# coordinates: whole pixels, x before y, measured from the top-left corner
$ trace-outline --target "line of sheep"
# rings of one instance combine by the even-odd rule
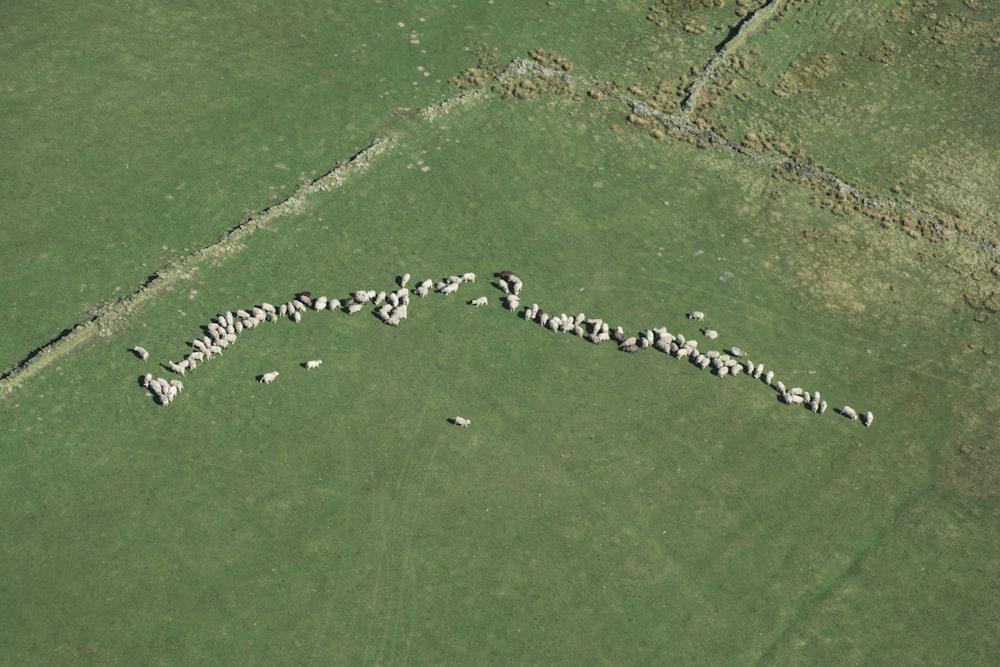
[[[541,310],[537,303],[523,308],[519,316],[554,332],[569,332],[593,344],[614,341],[621,352],[634,353],[650,348],[687,361],[699,369],[708,370],[721,378],[743,374],[763,382],[777,393],[779,401],[788,405],[800,405],[818,414],[823,414],[828,406],[819,391],[806,391],[799,387],[788,388],[760,363],[754,364],[742,349],[734,346],[724,350],[700,351],[698,341],[660,327],[639,332],[634,336],[627,336],[621,325],[614,328],[600,318],[588,318],[584,313],[551,315]],[[351,316],[372,305],[374,315],[385,324],[397,327],[407,316],[410,302],[409,273],[396,278],[399,289],[390,291],[358,290],[343,299],[330,299],[325,296],[313,298],[309,292],[298,292],[293,299],[277,307],[266,302],[247,310],[228,311],[203,326],[203,335],[190,341],[191,351],[179,362],[170,361],[164,366],[180,376],[221,353],[237,340],[238,335],[263,323],[274,323],[285,317],[297,323],[309,311],[341,311]],[[472,272],[452,275],[436,282],[428,278],[414,286],[411,293],[423,299],[431,290],[444,295],[455,294],[462,283],[475,283],[476,276]],[[511,271],[502,271],[495,274],[494,286],[505,294],[501,299],[504,309],[518,311],[523,281]],[[139,381],[161,405],[167,405],[184,388],[178,379],[170,381],[147,374]],[[874,423],[872,411],[861,414],[846,404],[836,412],[867,427]],[[256,376],[261,383],[270,384],[281,374],[276,370]],[[479,307],[488,304],[488,296],[480,296],[467,301],[469,305]],[[301,363],[306,370],[317,369],[323,362],[318,359]],[[686,317],[693,321],[703,321],[706,315],[700,311],[691,311]],[[138,345],[131,351],[146,362],[150,354]],[[701,328],[702,334],[711,341],[718,337],[716,330]],[[458,426],[469,426],[469,419],[457,417],[450,421]]]
[[[551,331],[571,333],[593,344],[614,341],[620,351],[633,354],[650,347],[678,359],[685,359],[700,370],[708,369],[719,377],[745,375],[762,381],[777,392],[779,401],[787,405],[800,405],[820,415],[827,410],[827,402],[823,400],[819,391],[807,391],[799,387],[787,388],[782,381],[774,381],[774,371],[764,372],[764,363],[754,364],[742,349],[734,346],[724,350],[711,350],[700,352],[698,340],[686,338],[683,334],[673,334],[663,327],[638,332],[636,336],[627,336],[621,325],[614,328],[600,318],[588,318],[585,313],[551,315],[545,312],[536,303],[525,307],[520,314],[525,320],[534,322]],[[504,306],[513,311],[519,307],[519,294],[522,283],[516,276],[501,276],[496,285],[505,295]],[[847,404],[835,412],[869,427],[875,418],[870,410],[861,415]],[[686,317],[693,321],[703,321],[706,315],[701,311],[691,311]],[[709,339],[718,338],[718,331],[702,327],[701,332]],[[510,288],[513,280],[517,290]],[[470,304],[481,305],[474,300]],[[483,304],[487,297],[481,297]]]
[[[397,277],[398,289],[388,291],[358,290],[341,299],[320,296],[313,298],[310,292],[299,292],[290,300],[277,306],[264,302],[247,310],[228,311],[219,315],[202,327],[202,335],[194,338],[188,343],[191,349],[179,362],[169,361],[163,366],[181,377],[218,355],[235,343],[243,332],[266,323],[275,323],[284,318],[299,323],[304,313],[312,311],[340,311],[352,316],[371,306],[375,317],[387,325],[396,327],[407,318],[410,301],[409,274]],[[412,294],[424,298],[431,290],[446,295],[456,293],[461,284],[475,281],[476,275],[472,272],[449,276],[436,282],[431,279],[423,280],[412,289]],[[140,385],[149,391],[158,403],[165,406],[171,402],[183,387],[179,380],[170,381],[147,374],[139,379]],[[257,375],[258,382],[271,384],[281,374],[275,370]],[[148,361],[149,353],[144,347],[136,346],[130,350],[142,361]],[[321,359],[305,361],[302,365],[306,370],[317,369],[322,363]]]

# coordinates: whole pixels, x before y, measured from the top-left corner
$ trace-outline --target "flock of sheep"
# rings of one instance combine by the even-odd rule
[[[760,363],[754,364],[739,347],[701,352],[698,340],[669,332],[666,327],[640,331],[634,336],[627,335],[621,326],[612,327],[600,318],[589,318],[585,315],[549,314],[533,304],[520,310],[520,316],[551,331],[570,333],[594,344],[614,341],[620,351],[634,353],[650,348],[688,362],[701,370],[707,370],[721,378],[742,375],[758,379],[776,392],[780,401],[787,405],[800,405],[818,414],[823,414],[828,406],[819,391],[808,391],[798,387],[788,388]],[[169,361],[164,367],[181,376],[225,351],[243,331],[287,318],[300,323],[303,314],[312,311],[341,311],[351,316],[371,306],[375,316],[387,325],[398,326],[407,316],[411,291],[408,287],[410,273],[397,278],[398,289],[390,291],[359,290],[342,299],[320,296],[313,298],[309,292],[301,292],[277,307],[265,302],[246,310],[228,311],[203,326],[203,335],[190,340],[191,351],[179,362]],[[432,290],[445,295],[454,294],[462,284],[476,282],[474,272],[449,276],[438,281],[427,279],[412,287],[412,295],[423,298]],[[503,293],[502,304],[509,311],[519,311],[523,282],[511,270],[495,273],[495,286]],[[181,381],[155,378],[148,372],[139,382],[161,406],[169,404],[183,388]],[[837,413],[870,427],[874,418],[871,410],[862,414],[845,404]],[[281,374],[275,370],[262,373],[257,378],[261,383],[270,384]],[[477,307],[488,304],[488,296],[479,296],[466,302]],[[458,426],[468,427],[472,420],[459,416],[448,421]],[[317,358],[300,364],[308,370],[317,368],[324,362]],[[131,351],[146,362],[150,356],[144,348],[137,346]],[[692,311],[686,315],[691,321],[705,320],[704,312]],[[707,327],[700,330],[707,339],[716,339],[719,333]]]

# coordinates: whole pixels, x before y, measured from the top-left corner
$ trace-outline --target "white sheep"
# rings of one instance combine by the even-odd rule
[[[281,374],[277,371],[273,371],[262,374],[259,381],[264,384],[270,384]]]
[[[407,284],[409,281],[411,276],[410,273],[405,273],[398,279],[398,284],[400,288],[406,288]]]
[[[848,405],[844,405],[840,410],[841,414],[853,421],[858,421],[858,415],[856,411]]]
[[[867,411],[861,418],[862,424],[866,427],[870,427],[874,419],[872,411]]]
[[[701,331],[708,339],[713,340],[718,337],[718,332],[711,329],[705,328]]]
[[[144,348],[140,346],[136,346],[132,348],[133,353],[144,362],[148,361],[149,355],[148,351]]]
[[[700,321],[704,319],[705,315],[702,311],[693,311],[687,314],[687,318],[693,320]]]
[[[364,303],[354,303],[349,305],[347,311],[347,315],[352,315],[359,312],[364,309],[365,306]]]
[[[319,311],[326,309],[329,301],[326,296],[319,296],[313,303],[314,310]]]
[[[471,420],[460,416],[455,416],[453,422],[456,426],[467,427],[471,424]]]
[[[468,305],[469,304],[477,307],[489,304],[488,303],[488,298],[485,296],[481,296],[468,301]]]
[[[476,278],[476,274],[471,272],[466,272],[461,277],[461,282],[470,282],[475,283]]]
[[[318,367],[324,363],[321,359],[309,360],[305,362],[305,368],[308,370],[319,368]]]

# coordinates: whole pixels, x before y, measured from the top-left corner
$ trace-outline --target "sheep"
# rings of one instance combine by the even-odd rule
[[[352,315],[359,312],[364,309],[364,303],[354,303],[349,305],[347,309],[347,314]]]
[[[509,282],[509,286],[510,290],[513,294],[518,295],[522,289],[523,285],[522,281],[515,276],[513,276]]]
[[[179,394],[184,388],[182,380],[174,379],[169,381],[170,386],[176,388],[176,390]]]
[[[271,371],[273,372],[268,372],[261,375],[259,381],[264,384],[270,384],[281,374],[277,371]]]
[[[380,305],[385,301],[387,294],[385,291],[379,291],[375,296],[373,300],[374,305]]]
[[[419,297],[422,298],[426,297],[429,291],[429,288],[421,286],[414,289],[414,294]]]
[[[368,291],[366,290],[359,290],[352,293],[351,295],[357,303],[364,303],[369,300]]]
[[[774,386],[778,393],[786,393],[786,388],[783,382],[779,381],[777,381]]]
[[[872,411],[867,411],[861,418],[861,423],[866,427],[870,427],[874,419]]]
[[[764,367],[763,363],[759,363],[755,368],[752,373],[753,379],[759,379],[763,372]]]
[[[320,296],[313,302],[313,306],[314,310],[319,311],[325,310],[328,304],[328,298],[325,296]]]
[[[443,286],[439,291],[443,294],[447,295],[456,293],[459,287],[460,283],[448,283]]]
[[[312,307],[313,302],[312,301],[311,296],[304,292],[298,294],[293,301],[295,301],[302,305],[303,308],[307,308]]]
[[[501,278],[497,280],[497,285],[500,290],[506,294],[509,294],[511,291],[509,284],[505,279]]]
[[[771,385],[774,375],[774,371],[772,370],[766,373],[763,378],[765,384]]]
[[[509,310],[514,311],[519,307],[519,300],[517,296],[511,294],[506,297],[505,307]]]
[[[146,373],[142,378],[140,382],[144,388],[149,388],[151,383],[153,379],[153,375],[150,373]]]
[[[746,356],[746,352],[738,347],[731,347],[730,352],[731,356],[736,357],[742,357]]]
[[[714,330],[706,328],[703,328],[701,331],[708,339],[713,340],[718,337],[718,332]]]
[[[789,389],[788,388],[788,393],[792,394],[793,395],[804,395],[804,390],[800,387],[793,387]]]
[[[340,309],[343,305],[340,299],[332,299],[328,301],[327,306],[328,310],[332,312]]]
[[[306,361],[304,365],[307,370],[315,369],[324,363],[320,358],[315,360],[310,360]]]
[[[702,311],[693,311],[687,314],[687,318],[693,320],[700,321],[704,319],[705,315]]]
[[[853,421],[858,421],[858,414],[853,408],[848,405],[844,405],[840,410],[841,414],[846,417]]]
[[[220,346],[216,345],[211,345],[213,346],[209,346],[209,352],[214,355],[221,355],[223,351],[223,350]]]
[[[293,319],[295,323],[300,323],[301,319],[301,312],[297,310],[292,314],[292,319]]]
[[[148,351],[144,348],[140,346],[134,346],[131,351],[140,359],[145,362],[148,361],[149,355]]]
[[[471,420],[460,416],[455,416],[452,421],[457,426],[463,427],[467,427],[471,424]]]
[[[748,360],[744,362],[744,371],[747,375],[751,375],[754,371],[754,365],[752,361]]]
[[[724,365],[718,368],[717,368],[716,372],[719,377],[724,377],[730,373],[730,367]]]
[[[824,400],[819,402],[819,406],[817,412],[822,415],[826,410],[827,408],[827,402]]]
[[[405,305],[400,305],[390,310],[390,317],[394,317],[400,320],[406,319],[408,315],[408,307]]]
[[[477,307],[487,305],[488,301],[487,296],[481,296],[471,300],[466,303]]]
[[[277,313],[275,306],[267,302],[263,302],[259,306],[261,310],[265,311],[265,313]]]
[[[400,288],[406,288],[407,284],[411,277],[410,273],[405,273],[398,278],[398,284]]]
[[[476,274],[471,272],[465,272],[460,278],[462,282],[468,282],[475,283],[476,278]]]

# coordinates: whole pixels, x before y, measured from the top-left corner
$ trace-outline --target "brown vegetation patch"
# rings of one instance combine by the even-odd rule
[[[817,84],[828,77],[834,69],[834,57],[828,53],[808,55],[801,59],[792,62],[786,71],[779,76],[773,92],[780,97],[789,97],[804,93],[817,93]]]

